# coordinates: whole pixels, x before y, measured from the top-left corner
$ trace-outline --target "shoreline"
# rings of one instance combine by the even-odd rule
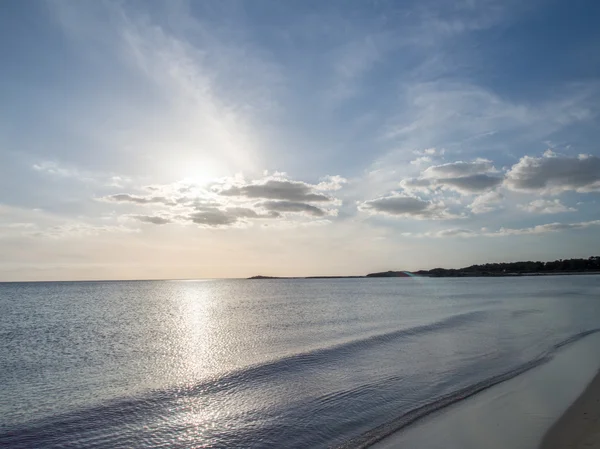
[[[580,398],[600,399],[600,333],[586,337],[565,348],[561,347],[549,361],[515,377],[434,413],[394,433],[372,445],[370,449],[395,449],[399,447],[438,449],[532,449],[565,449],[600,448],[595,445],[578,445],[577,434],[563,426],[563,418]],[[597,396],[590,396],[588,388],[593,384],[598,385]],[[598,412],[596,416],[600,419],[600,401],[593,404]],[[583,435],[600,437],[600,428],[596,428],[596,432]],[[558,444],[540,446],[550,439]],[[579,412],[578,418],[587,417],[584,410]],[[558,442],[553,435],[564,434]],[[585,430],[593,430],[597,421]],[[582,438],[582,444],[590,443]]]
[[[600,449],[600,370],[583,392],[551,427],[545,435],[539,449],[556,449],[563,448],[578,449],[582,448],[595,449]]]
[[[364,275],[355,275],[307,276],[269,276],[257,275],[244,279],[249,280],[298,280],[341,279],[370,279],[409,278],[413,277],[426,278],[489,278],[512,277],[528,277],[551,276],[593,275],[600,275],[600,271],[566,271],[562,272],[535,272],[513,273],[495,273],[491,274],[464,272],[458,272],[454,274],[421,274],[418,272],[401,272],[410,274],[401,276],[397,275],[379,275],[379,273]],[[392,274],[398,272],[388,272]]]

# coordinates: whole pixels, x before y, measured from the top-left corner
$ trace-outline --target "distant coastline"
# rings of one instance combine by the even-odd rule
[[[362,276],[323,276],[289,277],[265,276],[261,275],[253,276],[247,279],[253,280],[276,279],[342,279],[365,278],[392,278],[421,277],[500,277],[523,276],[570,275],[593,274],[600,274],[600,256],[592,256],[586,259],[562,259],[546,262],[534,261],[527,261],[504,263],[489,263],[481,265],[474,265],[457,269],[436,268],[429,270],[421,270],[413,272],[407,271],[389,271],[372,273]]]

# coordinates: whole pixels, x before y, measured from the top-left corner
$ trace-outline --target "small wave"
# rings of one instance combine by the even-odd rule
[[[449,394],[440,397],[433,401],[412,410],[400,416],[338,446],[337,449],[362,449],[367,448],[398,431],[431,414],[474,395],[526,372],[551,360],[556,352],[563,347],[576,342],[589,335],[600,332],[600,327],[578,333],[552,346],[550,350],[542,354],[537,358],[504,373],[497,375]]]
[[[523,310],[519,310],[511,312],[511,317],[514,318],[536,314],[542,313],[542,311],[538,309],[525,309]]]
[[[373,335],[330,346],[292,355],[261,364],[235,371],[188,386],[178,387],[150,392],[142,397],[122,398],[102,403],[95,407],[91,407],[49,418],[20,425],[16,428],[4,429],[0,434],[0,443],[9,442],[14,445],[54,435],[58,428],[69,429],[75,432],[93,432],[103,427],[119,427],[123,422],[124,416],[129,423],[135,422],[140,417],[160,414],[174,402],[183,397],[199,397],[231,391],[240,391],[244,389],[255,389],[261,383],[267,383],[283,374],[292,373],[296,376],[299,371],[312,369],[330,361],[353,355],[358,351],[369,350],[379,345],[394,343],[402,339],[462,326],[471,322],[485,319],[487,312],[473,311],[452,316],[427,324]]]

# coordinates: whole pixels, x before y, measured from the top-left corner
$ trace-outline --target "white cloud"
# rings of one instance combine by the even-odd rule
[[[314,185],[315,190],[326,191],[336,191],[341,189],[348,181],[344,178],[338,175],[330,176],[329,175],[322,178],[320,182],[315,186]]]
[[[573,212],[578,210],[574,208],[568,207],[561,203],[559,199],[549,200],[543,199],[539,199],[524,205],[518,205],[517,207],[523,210],[531,213],[542,214],[550,214],[568,212]]]
[[[410,161],[411,164],[419,166],[432,162],[432,160],[430,156],[420,156],[414,160]]]
[[[600,191],[600,158],[589,155],[581,155],[577,157],[559,156],[552,152],[547,152],[541,157],[524,156],[507,172],[505,184],[510,189],[519,191],[549,193],[558,193],[568,191],[587,192]]]
[[[144,187],[145,194],[120,193],[98,198],[101,201],[141,206],[155,210],[153,214],[127,214],[123,216],[149,224],[162,225],[173,223],[181,224],[193,223],[206,227],[216,227],[245,226],[255,220],[276,219],[300,223],[307,220],[337,215],[337,208],[341,203],[337,198],[321,192],[338,190],[347,181],[339,176],[327,176],[317,185],[291,179],[284,173],[277,172],[259,179],[247,181],[242,175],[216,180],[207,185],[198,185],[188,182],[180,182],[164,185],[149,185]]]
[[[490,212],[495,210],[499,208],[501,203],[504,199],[504,195],[497,191],[492,191],[486,193],[482,195],[477,196],[469,206],[468,206],[474,214],[481,214]]]
[[[404,190],[410,193],[415,192],[419,192],[426,193],[432,191],[433,189],[432,181],[428,179],[418,178],[407,178],[400,181],[399,186]]]

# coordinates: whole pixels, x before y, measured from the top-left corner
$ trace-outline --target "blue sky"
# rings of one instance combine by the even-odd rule
[[[363,274],[374,270],[455,267],[490,261],[584,257],[600,254],[600,152],[598,148],[600,100],[600,4],[592,1],[354,1],[253,1],[50,1],[4,2],[0,7],[0,248],[0,280],[237,277],[253,275]]]

